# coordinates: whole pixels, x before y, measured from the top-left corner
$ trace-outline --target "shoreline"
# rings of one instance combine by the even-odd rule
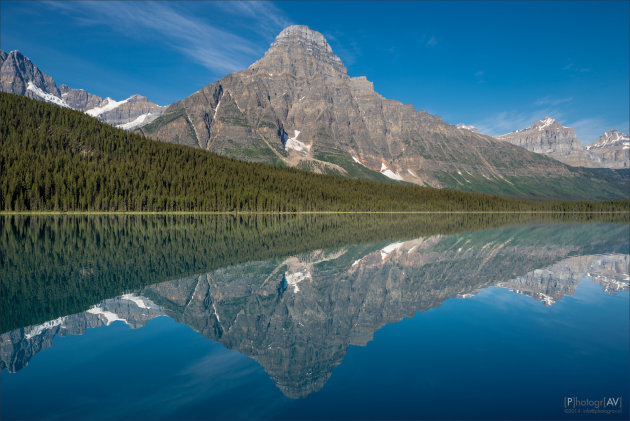
[[[367,214],[379,215],[394,214],[505,214],[594,214],[598,215],[605,214],[630,214],[630,210],[610,211],[530,211],[525,210],[521,211],[306,211],[284,212],[248,212],[226,211],[0,211],[0,216],[20,216],[24,215],[45,216],[49,215],[51,216],[66,215],[70,216],[79,215],[235,215],[307,215]]]

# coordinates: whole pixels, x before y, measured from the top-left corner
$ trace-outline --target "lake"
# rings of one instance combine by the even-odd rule
[[[1,419],[50,419],[222,419],[629,419],[629,304],[630,224],[611,218],[521,215],[459,214],[428,215],[390,214],[386,215],[174,215],[0,216],[1,344]]]

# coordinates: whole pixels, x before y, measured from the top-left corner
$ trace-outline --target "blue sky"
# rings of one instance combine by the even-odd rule
[[[58,82],[120,100],[138,92],[159,104],[168,104],[182,98],[234,71],[242,70],[261,57],[275,37],[288,24],[304,24],[323,33],[352,76],[365,75],[382,95],[441,116],[446,122],[474,124],[484,133],[495,135],[521,129],[546,116],[554,117],[566,126],[574,127],[583,144],[591,143],[606,129],[614,128],[629,132],[629,1],[525,2],[508,1],[470,2],[456,1],[380,2],[376,1],[274,2],[112,2],[13,2],[1,1],[1,48],[6,51],[19,49]]]

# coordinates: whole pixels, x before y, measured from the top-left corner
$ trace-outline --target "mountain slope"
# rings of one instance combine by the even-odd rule
[[[483,211],[504,210],[589,211],[627,209],[627,201],[617,203],[569,202],[531,202],[512,200],[487,195],[434,189],[408,185],[394,185],[311,173],[295,169],[238,161],[197,149],[158,142],[106,125],[80,112],[10,94],[0,93],[0,116],[3,123],[0,127],[0,209],[6,210],[181,211],[262,211],[270,212],[297,211],[443,211],[466,210]],[[601,189],[598,198],[608,198],[612,192]]]
[[[106,123],[125,129],[133,129],[156,119],[167,108],[149,102],[146,97],[134,95],[122,101],[115,101],[110,98],[103,98],[89,93],[84,90],[71,88],[66,85],[62,85],[58,88],[52,77],[43,72],[25,56],[16,50],[6,53],[0,49],[0,90],[6,92],[44,101],[81,111],[93,116]]]
[[[391,179],[429,186],[503,193],[521,197],[554,197],[558,192],[543,191],[537,186],[554,185],[558,178],[568,179],[570,184],[588,184],[590,175],[534,153],[524,153],[522,149],[479,133],[447,124],[440,118],[393,100],[386,99],[374,91],[373,85],[364,77],[349,77],[340,59],[335,55],[323,36],[305,26],[291,26],[282,31],[262,58],[243,71],[231,74],[170,106],[161,117],[141,129],[142,133],[159,140],[197,147],[240,159],[271,163],[280,161],[288,165],[313,171],[362,177],[352,172],[359,168],[381,173]],[[573,193],[560,191],[559,197],[575,197]],[[550,181],[541,184],[540,177]]]
[[[594,142],[586,147],[598,164],[598,166],[610,168],[630,168],[630,136],[626,133],[621,133],[616,130],[608,130]]]

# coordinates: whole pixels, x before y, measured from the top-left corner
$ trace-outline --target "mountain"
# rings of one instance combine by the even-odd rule
[[[630,164],[630,136],[626,133],[621,133],[616,130],[608,130],[594,142],[586,147],[598,164],[598,166],[612,168],[629,168]]]
[[[394,100],[386,99],[376,92],[372,83],[364,77],[350,77],[343,63],[333,52],[323,35],[304,26],[290,26],[280,33],[262,58],[245,70],[228,75],[169,107],[162,116],[138,131],[155,139],[204,149],[240,159],[260,162],[279,163],[316,172],[325,172],[355,177],[403,181],[420,185],[504,194],[522,197],[569,197],[594,175],[532,153],[523,153],[522,149],[485,135],[445,123],[441,118]]]
[[[146,97],[135,95],[121,101],[116,101],[110,98],[103,98],[89,93],[84,90],[71,88],[64,84],[58,88],[52,77],[43,72],[25,56],[16,50],[7,53],[0,50],[0,90],[6,92],[44,101],[84,112],[106,123],[128,130],[134,129],[150,122],[159,117],[166,108],[149,102]]]
[[[476,193],[449,191],[409,185],[395,185],[308,172],[290,168],[240,161],[198,149],[160,142],[107,125],[81,112],[16,95],[0,92],[0,162],[4,163],[0,178],[0,209],[12,211],[58,210],[66,211],[156,211],[284,212],[339,211],[474,211],[537,210],[596,211],[628,208],[627,201],[601,203],[585,202],[540,202],[516,200]],[[625,198],[627,181],[606,183],[602,186],[583,184],[580,194],[591,199]]]
[[[591,167],[597,167],[596,163],[591,159],[590,155],[581,144],[572,128],[565,127],[557,121],[547,116],[545,119],[535,122],[531,127],[495,137],[497,139],[508,142],[539,154],[543,154],[564,163],[572,166]]]

